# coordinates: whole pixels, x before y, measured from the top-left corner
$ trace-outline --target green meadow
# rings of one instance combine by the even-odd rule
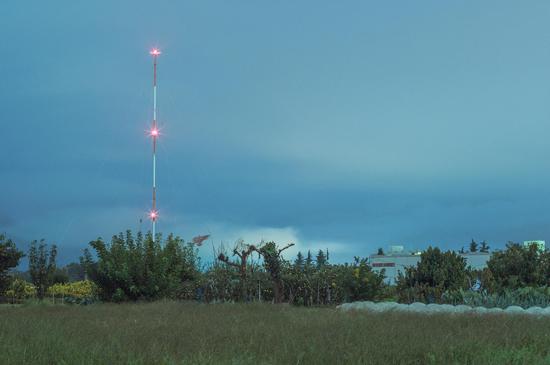
[[[503,315],[486,316],[464,315],[417,315],[410,313],[389,313],[341,312],[332,307],[311,308],[266,304],[202,304],[187,302],[159,301],[139,303],[78,305],[55,305],[44,303],[0,306],[0,364],[267,364],[550,364],[550,319]]]

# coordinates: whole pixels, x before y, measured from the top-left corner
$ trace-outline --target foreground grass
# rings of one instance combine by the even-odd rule
[[[550,364],[550,319],[540,319],[518,316],[431,315],[427,316],[402,313],[371,314],[365,313],[342,313],[330,308],[302,308],[268,305],[207,305],[173,302],[158,302],[138,304],[101,304],[89,306],[47,305],[0,306],[0,364],[500,364]]]

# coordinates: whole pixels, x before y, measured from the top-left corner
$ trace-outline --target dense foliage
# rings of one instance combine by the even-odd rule
[[[488,308],[496,307],[505,309],[510,306],[519,306],[525,309],[532,307],[546,307],[550,305],[550,287],[532,287],[529,286],[521,288],[513,289],[506,288],[498,292],[463,290],[465,289],[454,290],[443,293],[440,302],[454,305],[463,304],[473,306],[482,306]]]
[[[437,302],[445,291],[450,290],[457,290],[466,286],[467,272],[465,259],[457,253],[451,251],[443,252],[438,248],[427,247],[429,248],[422,253],[420,260],[417,266],[405,267],[405,274],[399,275],[397,286],[400,300],[407,302],[419,301],[432,302]]]
[[[96,282],[100,289],[100,295],[103,300],[118,301],[144,299],[155,299],[165,297],[177,298],[188,297],[186,284],[190,283],[192,287],[199,276],[197,252],[192,243],[186,244],[181,238],[170,235],[164,240],[159,234],[154,241],[150,234],[143,236],[140,232],[134,237],[131,232],[127,230],[126,234],[120,234],[112,237],[110,244],[105,243],[101,238],[89,243],[95,251],[98,259],[95,263],[88,252],[82,260],[92,280]]]
[[[24,280],[18,278],[14,278],[11,282],[9,288],[5,292],[5,294],[9,299],[12,303],[36,297],[36,287],[30,283]]]
[[[451,252],[443,253],[437,249],[428,248],[422,255],[421,260],[417,266],[406,269],[405,275],[400,276],[398,281],[397,292],[399,300],[408,303],[416,301],[456,304],[479,305],[490,307],[506,307],[510,305],[516,305],[526,308],[532,306],[547,306],[550,302],[550,292],[548,288],[550,283],[550,253],[546,251],[541,251],[536,245],[526,246],[511,242],[506,245],[505,250],[493,252],[484,270],[471,270],[466,268],[462,258]],[[481,246],[484,251],[489,246],[483,241]]]
[[[550,284],[550,252],[541,252],[536,245],[526,247],[517,243],[509,242],[506,247],[506,250],[494,252],[489,260],[487,265],[492,275],[493,285],[496,289],[501,290],[505,288],[509,288],[513,289],[528,286],[544,286]]]
[[[37,241],[33,241],[29,250],[29,271],[32,283],[33,283],[37,290],[37,295],[41,300],[45,295],[46,291],[49,286],[55,282],[56,264],[57,249],[55,245],[51,245],[48,251],[48,246],[43,238],[37,246]]]
[[[63,302],[74,303],[81,303],[85,304],[93,302],[99,293],[97,285],[93,282],[88,280],[79,281],[68,283],[56,283],[48,288],[47,294],[53,298],[60,298]]]
[[[207,265],[201,266],[195,241],[187,242],[173,234],[166,237],[137,234],[128,231],[112,237],[108,244],[100,238],[89,243],[91,250],[85,249],[80,261],[61,268],[56,266],[56,245],[48,246],[44,240],[32,242],[29,252],[29,272],[8,274],[8,269],[14,267],[22,255],[13,242],[0,235],[1,280],[3,287],[0,293],[13,302],[36,297],[41,299],[45,296],[71,303],[87,303],[98,299],[116,302],[165,298],[198,300],[204,302],[241,302],[263,301],[309,306],[330,305],[354,301],[377,300],[396,300],[409,303],[414,301],[492,306],[518,305],[523,306],[537,305],[544,306],[550,303],[550,253],[535,246],[528,247],[510,242],[505,250],[493,252],[486,268],[477,271],[467,267],[463,257],[452,251],[443,252],[438,247],[430,247],[422,253],[416,266],[408,267],[399,275],[396,287],[384,284],[384,272],[374,272],[366,258],[355,257],[352,263],[332,264],[328,251],[319,250],[316,254],[298,252],[296,259],[288,260],[281,254],[294,244],[280,246],[274,242],[262,242],[252,245],[239,240],[231,250],[220,248],[215,260]],[[472,240],[469,251],[486,251],[489,246],[484,240],[479,246]]]
[[[8,273],[10,269],[15,268],[18,264],[20,259],[23,255],[23,253],[17,249],[15,243],[4,235],[0,233],[0,294],[6,290],[10,284],[11,279]]]
[[[305,258],[300,251],[293,262],[283,259],[281,253],[292,245],[279,247],[273,242],[261,243],[257,246],[247,245],[239,241],[233,251],[234,262],[225,252],[218,255],[219,261],[226,264],[215,263],[203,273],[206,280],[204,291],[206,301],[232,301],[241,299],[247,301],[272,301],[276,303],[286,302],[305,306],[333,304],[356,300],[371,300],[380,298],[384,288],[384,275],[373,272],[365,259],[356,258],[352,264],[330,264],[328,252],[320,251],[314,259],[310,251]],[[255,262],[251,252],[256,252],[258,256]]]

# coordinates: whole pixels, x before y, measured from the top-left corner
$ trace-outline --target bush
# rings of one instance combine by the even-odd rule
[[[6,292],[6,296],[12,300],[12,302],[19,301],[27,299],[36,297],[36,287],[30,283],[27,282],[21,279],[15,278],[11,283],[7,291]]]
[[[406,287],[398,288],[397,293],[398,301],[402,303],[406,303],[421,302],[429,304],[430,303],[442,303],[443,301],[442,297],[445,291],[440,286],[434,287],[428,285],[424,283],[417,283],[411,287]]]
[[[550,253],[546,252],[540,252],[536,245],[526,247],[517,243],[509,242],[506,247],[506,250],[494,252],[487,264],[495,282],[497,290],[511,289],[515,289],[527,286],[540,286],[549,285]]]
[[[170,235],[163,241],[159,234],[154,241],[150,234],[144,237],[139,232],[136,238],[128,230],[125,235],[121,233],[117,236],[113,236],[110,244],[106,244],[101,238],[90,243],[97,254],[98,258],[97,262],[93,262],[90,253],[85,253],[86,257],[82,259],[87,272],[101,290],[100,295],[102,299],[109,301],[118,301],[143,299],[150,300],[166,297],[175,297],[183,282],[197,279],[199,275],[197,252],[192,243],[185,244],[181,238]]]
[[[4,235],[0,233],[0,295],[4,293],[4,291],[8,289],[12,281],[9,271],[17,266],[19,262],[20,258],[24,256],[22,252],[17,249],[15,243]]]
[[[61,298],[64,302],[71,303],[82,303],[87,304],[95,301],[98,296],[98,289],[96,284],[91,281],[85,280],[69,283],[60,283],[50,286],[47,291],[47,295],[48,295],[54,298]]]
[[[346,272],[342,285],[344,289],[346,298],[350,301],[361,301],[377,299],[382,292],[383,287],[384,273],[375,273],[367,263],[367,259],[361,259],[356,256],[353,265],[347,266],[343,266]]]
[[[438,248],[430,247],[421,254],[421,258],[416,267],[406,267],[404,275],[400,274],[397,280],[398,297],[401,302],[409,302],[418,301],[430,303],[439,303],[444,292],[448,290],[458,290],[467,286],[467,275],[466,262],[464,258],[457,254],[451,251],[443,252]]]
[[[442,302],[455,305],[462,304],[473,306],[494,307],[505,308],[512,305],[519,306],[523,308],[527,308],[535,306],[546,307],[550,305],[550,288],[546,287],[535,288],[533,287],[526,287],[518,289],[505,289],[498,293],[490,293],[486,291],[477,292],[466,290],[453,290],[445,292],[442,297]]]

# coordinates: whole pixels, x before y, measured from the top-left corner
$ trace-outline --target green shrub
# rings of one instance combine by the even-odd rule
[[[8,289],[5,293],[7,297],[14,301],[19,300],[23,300],[36,297],[36,287],[30,283],[27,282],[21,279],[15,278],[11,283]]]
[[[89,252],[82,260],[86,267],[87,272],[100,289],[100,295],[103,300],[119,302],[119,301],[144,299],[149,300],[177,296],[182,284],[191,280],[196,280],[199,275],[198,267],[199,261],[196,250],[193,243],[185,243],[181,238],[169,235],[164,241],[159,234],[155,239],[149,234],[144,237],[140,232],[135,238],[128,230],[125,235],[121,233],[117,236],[113,236],[110,244],[106,244],[101,238],[90,243],[91,247],[96,251],[98,258],[97,262],[93,261]]]
[[[546,287],[535,288],[533,287],[526,287],[517,289],[505,289],[498,293],[490,293],[486,291],[476,292],[462,289],[446,291],[442,296],[442,303],[457,305],[462,304],[473,306],[482,306],[490,308],[493,307],[505,308],[512,305],[527,308],[535,306],[546,307],[550,305],[550,288]]]
[[[69,283],[60,283],[50,286],[47,291],[47,295],[53,298],[59,298],[63,300],[63,302],[77,304],[82,303],[87,304],[95,301],[98,296],[99,290],[96,284],[91,281],[86,280],[84,281],[80,281]]]

